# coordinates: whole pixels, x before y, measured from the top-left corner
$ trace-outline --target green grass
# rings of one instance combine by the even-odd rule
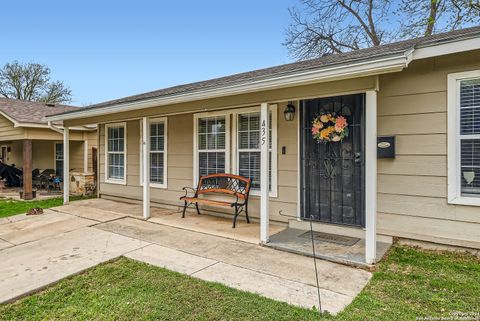
[[[44,208],[48,208],[63,205],[63,197],[59,197],[55,198],[43,200],[21,201],[6,199],[0,199],[0,217],[6,217],[18,214],[26,213],[29,209],[37,207]],[[70,201],[85,199],[88,197],[80,196],[71,196]]]
[[[448,317],[455,311],[480,313],[480,258],[469,254],[446,252],[423,251],[408,247],[394,246],[385,262],[381,263],[379,269],[365,288],[354,301],[339,317],[349,320],[413,320],[417,317],[439,316]]]
[[[298,308],[253,294],[232,289],[222,285],[203,281],[143,263],[123,258],[116,261],[103,264],[91,269],[84,273],[64,280],[53,287],[10,304],[0,306],[0,319],[5,320],[195,320],[319,320],[319,315],[311,310]],[[388,257],[359,296],[341,313],[334,317],[323,313],[321,320],[413,320],[422,316],[449,316],[453,311],[470,312],[480,312],[480,260],[472,255],[421,251],[412,248],[395,246]]]

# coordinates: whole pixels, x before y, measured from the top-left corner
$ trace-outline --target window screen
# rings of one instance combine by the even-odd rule
[[[125,143],[125,126],[107,126],[107,166],[108,170],[107,174],[109,179],[118,179],[123,180],[125,177],[125,149],[124,151]]]
[[[218,117],[198,118],[198,125],[197,133],[198,137],[198,164],[199,176],[203,176],[211,174],[222,173],[226,173],[226,123],[225,116],[216,116]]]
[[[152,122],[150,125],[150,182],[158,184],[164,184],[164,177],[165,143],[165,126],[164,122]]]
[[[461,165],[461,194],[467,196],[480,196],[480,79],[472,79],[460,81],[460,149],[461,153],[460,157]]]
[[[261,153],[260,144],[260,113],[257,112],[253,113],[238,114],[237,134],[238,158],[238,173],[242,176],[252,178],[252,190],[260,190],[260,184]],[[271,188],[271,178],[272,146],[272,116],[270,112],[269,117],[269,159],[270,163],[269,182],[270,190]]]

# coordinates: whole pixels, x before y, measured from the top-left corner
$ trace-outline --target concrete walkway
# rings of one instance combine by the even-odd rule
[[[111,211],[71,205],[50,210],[39,216],[18,216],[0,221],[0,302],[10,301],[101,263],[123,255],[130,258],[163,267],[209,281],[219,282],[238,289],[254,292],[274,299],[309,308],[318,305],[315,284],[315,278],[312,259],[291,253],[283,252],[249,243],[144,221]],[[321,288],[322,308],[332,313],[337,313],[350,303],[372,276],[369,272],[317,259]]]

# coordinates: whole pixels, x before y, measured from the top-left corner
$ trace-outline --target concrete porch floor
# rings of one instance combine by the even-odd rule
[[[260,294],[273,299],[308,308],[317,305],[317,292],[312,258],[233,239],[142,220],[135,216],[139,206],[102,200],[86,200],[48,210],[42,215],[34,216],[18,215],[0,220],[0,303],[9,301],[43,288],[66,277],[122,255],[137,260],[193,276],[204,280],[222,283],[231,287]],[[345,308],[363,288],[371,277],[370,272],[321,260],[317,260],[323,310],[335,314]]]
[[[238,219],[236,228],[232,228],[232,220],[230,219],[208,215],[199,215],[193,211],[187,211],[185,219],[181,217],[181,210],[177,208],[171,209],[151,207],[151,216],[148,221],[173,227],[227,238],[255,244],[260,244],[260,227],[258,223],[252,222],[249,225],[241,214]],[[91,218],[90,211],[86,211],[75,207],[87,207],[94,208],[101,211],[102,215],[108,215],[104,212],[112,212],[118,215],[142,219],[142,206],[139,204],[123,203],[99,198],[101,199],[91,199],[73,202],[68,207],[58,207],[54,209],[61,212],[65,212],[87,218]],[[285,229],[287,225],[270,224],[270,234],[273,235]]]
[[[352,245],[337,244],[330,242],[314,240],[315,250],[315,257],[321,259],[327,260],[332,262],[345,264],[363,268],[370,268],[374,266],[366,263],[365,258],[365,239],[360,239]],[[292,228],[287,228],[271,236],[267,246],[280,250],[313,257],[313,250],[309,231]],[[384,242],[377,241],[377,257],[379,261],[386,253],[392,244]],[[307,237],[303,236],[307,233]]]
[[[237,221],[237,226],[233,230],[231,219],[207,215],[199,215],[192,211],[188,211],[185,218],[181,219],[181,208],[170,209],[155,207],[151,207],[151,218],[147,221],[173,227],[207,234],[255,244],[260,244],[260,227],[258,223],[246,223],[244,217],[240,216]],[[57,207],[56,210],[89,219],[99,219],[111,217],[112,213],[118,217],[130,217],[142,219],[142,205],[96,198],[73,202],[67,207]],[[343,246],[332,243],[315,241],[316,257],[321,259],[362,268],[373,268],[365,262],[365,241],[363,239],[351,246]],[[310,238],[297,237],[308,231],[294,228],[287,228],[287,225],[270,224],[270,241],[266,245],[275,249],[313,257],[311,242]],[[391,243],[377,242],[377,258],[381,259],[390,247]],[[94,215],[90,210],[86,211],[83,207],[96,208]]]

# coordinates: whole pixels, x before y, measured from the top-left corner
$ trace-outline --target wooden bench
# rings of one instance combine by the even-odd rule
[[[197,188],[184,187],[185,195],[180,198],[184,203],[182,218],[184,218],[187,207],[194,204],[199,215],[200,215],[198,204],[201,203],[209,205],[222,206],[235,208],[235,211],[233,221],[233,228],[235,228],[237,218],[242,211],[245,212],[247,223],[250,223],[248,215],[248,201],[251,184],[251,179],[249,178],[231,174],[225,174],[212,174],[200,177]],[[230,201],[215,200],[204,198],[200,198],[200,195],[209,194],[222,194],[236,197]],[[192,191],[194,195],[189,197],[188,194],[188,190]]]

